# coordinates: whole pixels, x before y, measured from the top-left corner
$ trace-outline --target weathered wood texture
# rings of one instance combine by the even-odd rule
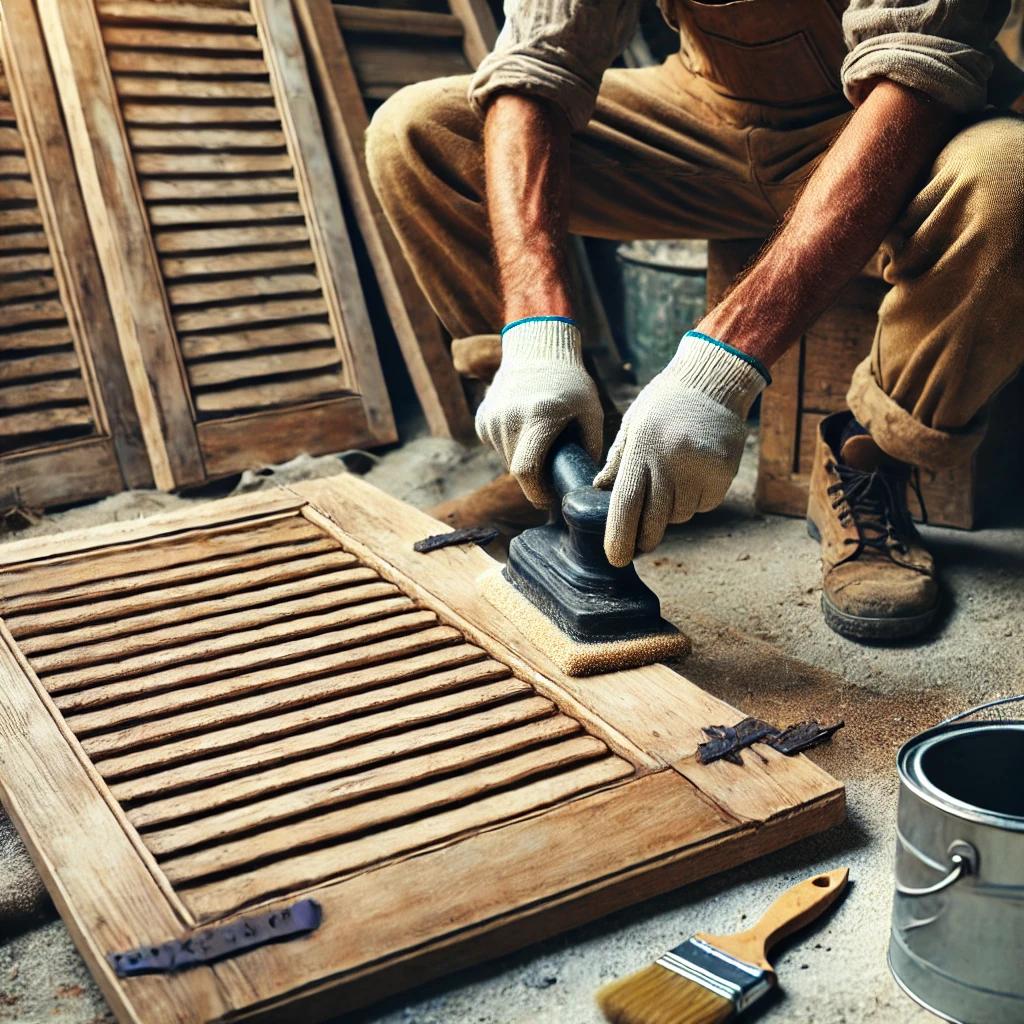
[[[475,581],[495,563],[477,547],[415,554],[411,541],[437,530],[437,522],[348,476],[288,491],[233,499],[176,515],[0,547],[0,736],[0,778],[5,802],[38,860],[84,955],[124,1021],[242,1019],[317,1020],[448,970],[501,952],[819,831],[842,818],[843,788],[809,761],[761,748],[742,765],[696,763],[702,725],[733,723],[743,716],[662,665],[581,680],[564,677],[514,622],[483,600]],[[175,936],[256,906],[275,905],[310,891],[325,909],[321,931],[299,942],[269,947],[175,978],[116,981],[103,960],[105,952]]]
[[[394,422],[294,18],[288,0],[247,0],[216,5],[158,0],[41,0],[40,11],[83,184],[156,480],[165,489],[298,454],[394,440]]]
[[[838,299],[772,369],[773,383],[763,394],[761,409],[761,444],[756,496],[760,510],[804,517],[818,424],[827,414],[846,408],[846,394],[855,367],[869,354],[876,329],[878,307],[888,287],[879,279],[864,275],[849,283]],[[929,523],[970,529],[986,519],[1007,495],[1008,486],[1018,482],[1024,470],[1019,443],[1024,387],[1024,375],[1011,383],[993,404],[988,433],[973,463],[943,472],[921,471],[921,483]],[[758,241],[718,242],[709,242],[708,290],[710,299],[724,292],[757,251]],[[916,498],[910,497],[911,511],[918,512]]]
[[[445,334],[412,274],[370,185],[364,154],[364,136],[368,121],[366,102],[381,86],[368,83],[368,63],[361,63],[359,76],[348,45],[368,37],[385,50],[383,65],[393,75],[424,75],[424,70],[412,57],[432,54],[437,46],[454,44],[454,54],[461,60],[462,23],[452,15],[336,5],[327,0],[297,0],[295,6],[335,163],[346,190],[404,360],[433,434],[465,439],[473,435],[472,421],[461,381],[452,364]],[[460,71],[469,70],[463,61]]]
[[[0,7],[0,509],[18,505],[43,506],[96,497],[152,482],[97,260],[33,6],[30,0],[5,0]]]

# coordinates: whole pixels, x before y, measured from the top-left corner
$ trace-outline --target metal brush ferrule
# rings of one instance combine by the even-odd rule
[[[743,1011],[772,988],[772,983],[766,971],[729,955],[699,939],[691,938],[663,955],[657,964],[731,1001],[737,1014]]]

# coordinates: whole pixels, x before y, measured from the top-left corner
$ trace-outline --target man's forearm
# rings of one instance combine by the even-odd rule
[[[700,331],[738,347],[770,366],[835,299],[843,286],[863,268],[907,204],[919,180],[956,128],[956,116],[915,92],[887,81],[879,82],[859,107],[809,180],[777,236],[753,268],[697,326]]]
[[[561,114],[545,102],[514,94],[502,94],[489,105],[484,126],[487,205],[506,323],[532,316],[572,316],[566,259],[569,129]]]

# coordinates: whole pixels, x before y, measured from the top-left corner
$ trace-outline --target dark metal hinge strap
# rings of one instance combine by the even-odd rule
[[[107,956],[108,961],[120,978],[149,973],[168,973],[230,957],[267,944],[307,934],[317,929],[322,919],[322,908],[313,899],[303,899],[287,907],[239,919],[229,924],[198,932],[190,936]]]

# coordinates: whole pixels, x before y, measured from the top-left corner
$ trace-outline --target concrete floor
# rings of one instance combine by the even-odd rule
[[[462,972],[357,1015],[362,1024],[586,1024],[600,1020],[591,997],[598,984],[644,965],[694,931],[737,931],[788,885],[820,870],[849,864],[853,883],[848,897],[824,923],[787,948],[777,963],[783,991],[757,1018],[766,1024],[852,1024],[862,1022],[917,1024],[936,1019],[915,1008],[891,981],[884,961],[891,894],[896,786],[894,756],[900,742],[950,713],[992,696],[1024,691],[1024,586],[1024,532],[1019,523],[973,534],[926,529],[924,533],[943,566],[949,599],[942,629],[928,644],[865,648],[846,641],[828,631],[819,615],[816,549],[799,521],[758,515],[751,501],[757,450],[752,439],[738,479],[723,508],[671,533],[657,552],[640,560],[641,573],[662,597],[666,616],[692,634],[695,651],[681,670],[699,685],[749,712],[783,724],[809,717],[843,717],[847,724],[831,744],[810,755],[848,786],[849,815],[847,823],[822,836],[481,967]],[[112,1019],[59,920],[45,906],[0,944],[0,1021],[94,1024]],[[422,438],[384,456],[368,479],[423,508],[486,480],[497,470],[491,454]],[[188,500],[162,495],[127,495],[48,518],[32,530],[42,532],[150,513]],[[0,892],[32,893],[33,875],[6,820],[0,822]],[[320,475],[338,468],[337,459],[303,460],[285,472]],[[241,486],[261,487],[275,478],[248,475]]]

